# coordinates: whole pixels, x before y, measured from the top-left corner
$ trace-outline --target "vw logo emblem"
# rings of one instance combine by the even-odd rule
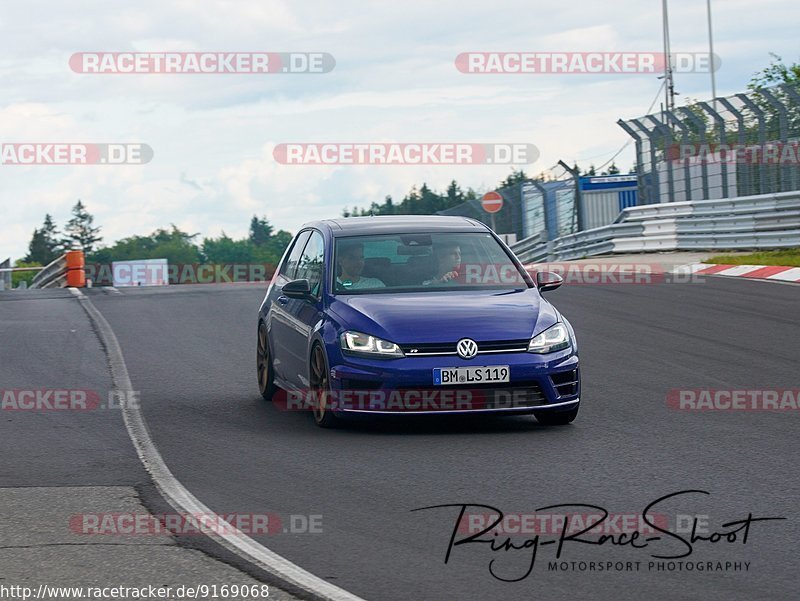
[[[478,345],[473,339],[465,338],[458,341],[456,346],[457,354],[464,359],[472,359],[478,354]]]

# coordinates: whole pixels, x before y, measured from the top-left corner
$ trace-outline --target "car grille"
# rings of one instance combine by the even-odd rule
[[[452,355],[457,357],[456,346],[456,342],[451,343],[433,343],[405,344],[400,346],[406,356],[411,357],[442,356]],[[479,354],[526,352],[529,344],[529,339],[523,340],[477,342]]]
[[[355,403],[360,410],[389,411],[400,413],[407,411],[422,411],[426,412],[447,411],[476,411],[498,409],[523,409],[547,405],[547,400],[541,388],[537,383],[515,384],[490,384],[466,386],[427,386],[411,388],[387,389],[377,387],[370,389],[363,384],[359,385],[355,380],[343,380],[343,389],[357,394],[364,393],[360,400],[356,397]],[[421,398],[429,400],[421,406],[417,405],[412,407],[407,401],[412,398],[417,403]]]

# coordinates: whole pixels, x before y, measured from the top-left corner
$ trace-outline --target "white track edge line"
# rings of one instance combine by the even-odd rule
[[[215,521],[224,533],[205,532],[211,538],[227,549],[269,573],[297,588],[332,601],[365,601],[359,597],[314,575],[260,544],[243,533],[231,536],[225,533],[238,531],[219,517]],[[125,404],[122,410],[126,428],[141,461],[153,480],[159,491],[175,510],[194,515],[199,514],[210,515],[214,513],[197,498],[172,474],[150,436],[146,423],[139,407]],[[113,384],[120,390],[133,390],[120,345],[110,325],[101,313],[79,289],[70,288],[94,324],[105,349],[110,366]]]

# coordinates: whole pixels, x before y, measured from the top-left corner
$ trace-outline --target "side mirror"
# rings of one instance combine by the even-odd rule
[[[536,277],[536,283],[540,292],[543,292],[557,289],[563,284],[563,279],[559,274],[552,272],[545,271],[543,272],[537,272]]]
[[[284,285],[281,291],[282,294],[290,298],[304,300],[312,297],[309,281],[306,279],[299,279],[288,282]]]

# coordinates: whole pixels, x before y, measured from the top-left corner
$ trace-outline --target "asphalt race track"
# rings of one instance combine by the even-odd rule
[[[574,325],[579,340],[583,374],[582,412],[572,426],[543,428],[531,417],[361,420],[336,431],[317,428],[309,414],[282,411],[260,399],[255,380],[256,313],[264,286],[194,286],[124,290],[119,294],[97,289],[84,291],[111,325],[121,345],[134,388],[139,390],[150,434],[172,472],[200,500],[218,513],[276,512],[282,515],[322,515],[323,533],[261,535],[260,543],[332,583],[368,600],[565,599],[788,599],[796,597],[798,567],[798,411],[679,411],[666,405],[670,390],[700,388],[749,390],[798,388],[800,333],[798,287],[709,277],[703,283],[638,285],[566,285],[548,296]],[[445,504],[484,504],[511,514],[531,514],[548,505],[589,504],[622,514],[640,514],[651,501],[684,490],[705,490],[664,501],[654,512],[708,516],[706,534],[732,530],[721,525],[754,516],[787,519],[751,523],[747,541],[695,542],[691,556],[671,561],[694,563],[694,570],[670,568],[650,555],[682,555],[687,546],[668,535],[644,548],[565,542],[559,562],[570,564],[565,571],[548,569],[556,556],[555,534],[542,534],[535,564],[528,578],[506,583],[525,574],[531,562],[531,549],[493,551],[486,543],[455,546],[447,564],[443,563],[459,507],[411,511],[417,508]],[[77,299],[64,295],[46,301],[53,319],[70,319],[84,360],[94,363],[95,382],[74,383],[89,388],[109,387],[103,355]],[[68,445],[97,455],[105,439],[124,445],[122,418],[118,416],[62,426],[50,452],[60,456]],[[112,448],[82,474],[80,484],[113,484],[121,470],[141,470],[131,449]],[[68,480],[70,463],[28,461],[23,468],[2,475],[25,485],[41,469],[50,481]],[[50,353],[50,373],[67,372],[74,353]],[[632,562],[631,570],[589,571],[588,563]],[[708,571],[708,563],[739,562],[741,570]],[[25,302],[0,303],[6,311],[25,311]],[[40,352],[40,347],[21,345],[15,353]]]

